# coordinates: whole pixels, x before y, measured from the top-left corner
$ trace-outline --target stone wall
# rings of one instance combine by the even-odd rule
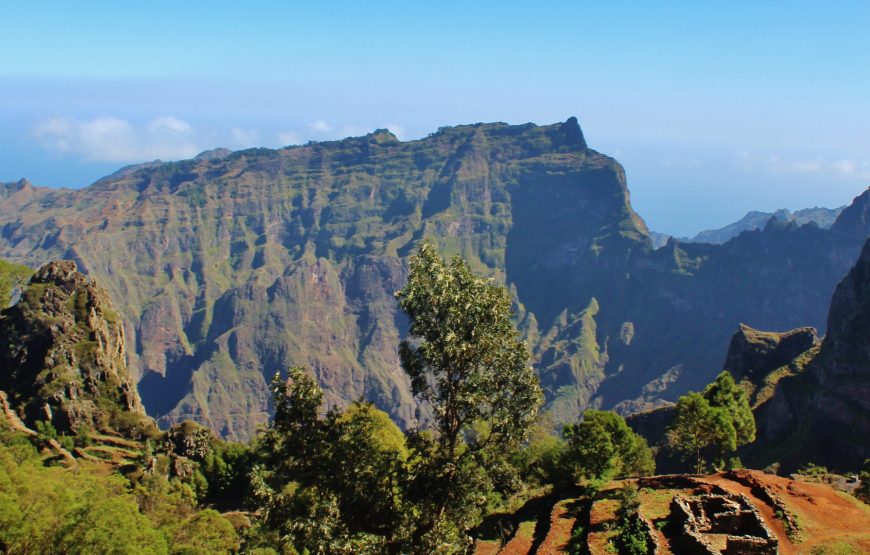
[[[767,527],[757,509],[748,498],[742,495],[703,494],[690,497],[678,495],[673,498],[671,506],[671,525],[678,530],[671,542],[677,550],[700,554],[757,555],[776,555],[778,542],[775,536]],[[722,552],[704,537],[708,534],[726,535],[726,548]]]

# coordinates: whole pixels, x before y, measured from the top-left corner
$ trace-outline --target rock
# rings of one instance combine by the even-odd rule
[[[804,327],[781,333],[760,331],[740,323],[739,329],[732,338],[723,369],[730,371],[736,381],[745,378],[757,383],[772,371],[787,364],[819,343],[818,333],[814,328]]]
[[[37,419],[49,421],[60,433],[74,433],[83,427],[106,431],[128,431],[140,426],[154,426],[146,416],[135,385],[127,371],[124,328],[104,289],[78,271],[73,261],[60,261],[46,264],[37,271],[23,290],[21,301],[0,313],[0,368],[0,388],[6,391],[22,419],[31,427]]]

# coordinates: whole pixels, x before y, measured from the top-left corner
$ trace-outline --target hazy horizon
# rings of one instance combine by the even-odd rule
[[[577,115],[591,148],[618,159],[625,167],[634,208],[654,230],[682,236],[732,223],[751,210],[767,211],[847,204],[870,184],[870,77],[865,73],[870,4],[843,2],[832,8],[797,2],[786,7],[745,5],[702,6],[686,2],[657,6],[545,3],[532,9],[519,3],[446,3],[435,6],[335,3],[330,10],[266,2],[175,5],[168,2],[112,6],[48,3],[9,7],[0,28],[0,44],[7,55],[0,72],[0,182],[28,178],[39,185],[81,187],[131,162],[184,159],[211,148],[274,147],[362,134],[386,126],[404,140],[423,137],[443,126],[495,121],[549,124]]]

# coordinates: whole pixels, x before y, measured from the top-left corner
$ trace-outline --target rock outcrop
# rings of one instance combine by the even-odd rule
[[[126,345],[123,326],[104,289],[78,271],[73,261],[48,263],[38,270],[23,289],[20,301],[0,314],[0,388],[9,395],[11,404],[24,422],[31,426],[37,421],[50,422],[59,432],[74,433],[83,427],[95,430],[127,431],[151,421],[146,416],[133,380],[128,374],[125,362]]]
[[[805,352],[818,345],[819,339],[817,332],[814,328],[800,328],[783,333],[758,331],[742,323],[732,338],[723,369],[730,371],[735,380],[747,379],[758,384],[771,372],[786,365]]]

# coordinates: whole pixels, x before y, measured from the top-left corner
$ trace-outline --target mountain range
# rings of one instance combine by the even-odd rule
[[[80,190],[48,189],[23,181],[0,185],[0,257],[33,267],[55,259],[69,259],[110,293],[124,323],[125,358],[147,411],[165,426],[191,417],[229,438],[248,439],[268,418],[270,376],[297,364],[309,367],[325,390],[327,404],[342,405],[360,398],[370,399],[404,428],[416,424],[416,409],[396,349],[408,326],[393,297],[407,277],[407,258],[423,237],[432,239],[446,252],[460,255],[476,270],[508,286],[515,300],[516,323],[527,340],[546,395],[546,407],[556,423],[573,421],[587,407],[615,408],[625,413],[658,406],[710,381],[720,368],[733,332],[741,322],[758,329],[783,331],[807,324],[824,332],[833,289],[854,264],[869,233],[870,192],[863,192],[828,228],[775,218],[722,244],[667,242],[657,250],[645,224],[632,208],[622,165],[588,147],[576,118],[552,125],[478,124],[444,128],[422,140],[403,142],[384,129],[362,137],[269,150],[213,151],[188,161],[133,165]]]
[[[751,211],[738,221],[717,229],[704,230],[691,237],[684,237],[678,239],[682,242],[694,242],[723,244],[743,232],[764,228],[771,218],[783,222],[794,222],[800,225],[814,223],[825,230],[831,227],[845,206],[832,209],[819,207],[797,210],[793,212],[787,209],[780,209],[772,213],[768,212]],[[671,236],[660,232],[651,231],[650,235],[656,248],[664,246]]]

